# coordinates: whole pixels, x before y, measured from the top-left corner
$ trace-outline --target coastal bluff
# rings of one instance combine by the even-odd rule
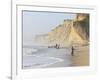
[[[74,45],[84,45],[89,44],[89,14],[87,14],[77,13],[75,18],[73,19],[65,19],[62,23],[62,24],[57,25],[56,28],[53,29],[49,32],[48,33],[34,36],[33,41],[34,42],[49,46],[56,45],[54,44],[59,44],[61,48],[62,47],[66,47]]]

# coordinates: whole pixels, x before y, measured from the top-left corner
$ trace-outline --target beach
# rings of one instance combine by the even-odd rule
[[[72,59],[72,62],[73,66],[89,66],[89,46],[82,46],[78,47],[74,47],[74,55]]]
[[[89,64],[89,49],[88,45],[89,41],[89,14],[81,13],[73,13],[75,14],[69,13],[59,13],[37,12],[32,11],[34,12],[23,11],[23,36],[22,43],[23,41],[22,49],[23,47],[22,54],[22,68],[25,69],[43,68],[65,67],[84,66],[88,66]]]
[[[71,67],[78,66],[76,67],[81,66],[89,66],[89,46],[74,46],[74,51],[72,52],[74,52],[73,56],[71,55],[72,49],[71,47],[67,48],[61,48],[57,49],[55,48],[51,48],[40,46],[27,46],[23,48],[23,61],[22,66],[23,64],[23,69],[27,69],[42,68],[61,67]]]
[[[40,68],[44,68],[59,67],[68,67],[72,65],[72,64],[71,57],[72,59],[71,52],[71,48],[62,48],[58,49],[54,48],[51,48],[40,46],[35,47],[37,46],[30,46],[32,47],[26,46],[28,47],[24,47],[23,50],[23,69],[29,69]]]

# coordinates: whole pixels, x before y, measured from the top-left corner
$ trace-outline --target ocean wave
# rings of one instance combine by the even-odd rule
[[[41,56],[31,55],[33,56],[27,55],[29,56],[25,56],[23,57],[29,60],[25,62],[24,60],[24,64],[23,67],[26,68],[38,68],[47,67],[56,63],[58,63],[64,61],[63,59],[54,57],[47,57]]]
[[[23,53],[25,54],[29,53],[30,54],[33,52],[37,52],[38,50],[39,49],[29,48],[23,48]]]

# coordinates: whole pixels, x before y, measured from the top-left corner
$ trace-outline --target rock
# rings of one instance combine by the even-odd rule
[[[87,14],[77,14],[75,19],[73,20],[64,20],[63,24],[59,24],[55,29],[53,29],[48,33],[43,35],[39,35],[34,38],[34,42],[35,41],[39,43],[42,43],[48,45],[48,46],[57,44],[61,46],[59,47],[65,47],[77,44],[80,45],[88,44],[89,40],[89,15]]]

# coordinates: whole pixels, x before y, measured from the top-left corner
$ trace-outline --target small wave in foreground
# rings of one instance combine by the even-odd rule
[[[38,50],[39,49],[29,48],[23,48],[23,53],[26,54],[31,54],[33,52],[37,52]]]

